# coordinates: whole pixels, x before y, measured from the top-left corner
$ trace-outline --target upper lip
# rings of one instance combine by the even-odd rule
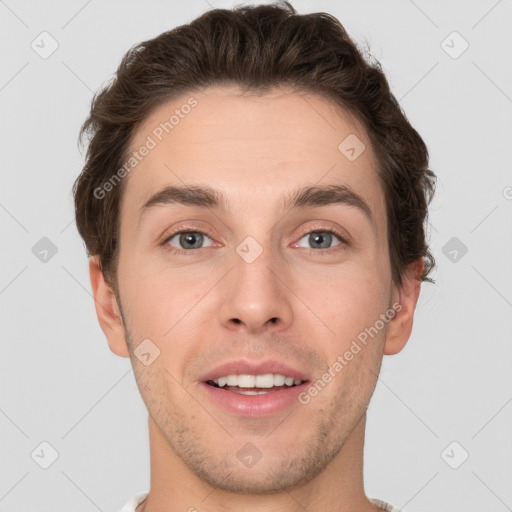
[[[211,380],[217,379],[220,377],[235,374],[248,374],[252,375],[273,374],[279,374],[304,381],[310,380],[305,373],[291,367],[282,362],[275,360],[252,361],[247,359],[240,359],[223,363],[199,377],[199,381],[205,382]]]

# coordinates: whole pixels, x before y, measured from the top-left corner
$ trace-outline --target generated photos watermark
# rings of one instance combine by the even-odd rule
[[[306,405],[310,403],[312,398],[316,396],[326,387],[328,383],[332,381],[341,371],[362,349],[360,343],[365,347],[369,339],[372,339],[379,334],[379,333],[396,314],[402,310],[402,306],[399,302],[395,302],[386,312],[379,315],[379,319],[375,321],[374,325],[366,328],[358,334],[356,338],[352,342],[349,350],[345,351],[344,355],[339,355],[336,360],[322,376],[313,383],[304,391],[299,394],[298,400],[301,404]]]
[[[134,151],[122,166],[105,182],[94,190],[93,194],[96,199],[101,200],[120,183],[120,181],[134,169],[164,138],[168,134],[185,118],[198,103],[194,97],[190,97],[186,102],[176,109],[169,119],[161,123],[152,130],[151,134],[147,136],[145,141],[138,149]]]

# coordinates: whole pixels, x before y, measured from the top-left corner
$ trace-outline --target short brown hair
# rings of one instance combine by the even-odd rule
[[[154,108],[182,94],[214,85],[236,84],[246,91],[263,92],[274,87],[286,86],[321,95],[356,115],[366,129],[379,164],[378,174],[384,189],[388,221],[388,242],[393,282],[400,286],[407,264],[424,257],[425,267],[420,280],[434,282],[428,275],[436,264],[425,240],[427,209],[435,190],[435,175],[428,167],[428,152],[425,143],[409,122],[390,88],[379,62],[368,62],[339,21],[328,13],[298,14],[288,2],[276,4],[210,10],[188,24],[180,26],[132,47],[123,58],[112,81],[94,96],[89,114],[80,131],[79,142],[88,134],[89,142],[84,168],[73,186],[77,229],[85,242],[88,255],[98,255],[106,280],[117,291],[117,267],[119,247],[120,205],[126,179],[99,200],[95,192],[123,166],[135,131]]]

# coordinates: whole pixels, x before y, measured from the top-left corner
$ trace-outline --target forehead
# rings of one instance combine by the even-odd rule
[[[282,204],[282,195],[305,185],[346,185],[363,197],[370,206],[375,217],[382,216],[384,209],[383,193],[377,174],[377,162],[366,132],[357,119],[332,102],[318,95],[281,88],[262,94],[244,94],[235,86],[221,86],[184,94],[157,107],[144,121],[134,135],[130,147],[130,152],[139,152],[139,159],[128,175],[121,208],[121,218],[134,220],[149,197],[168,185],[205,185],[224,191],[236,213],[249,213],[262,208],[262,199],[269,210]],[[144,146],[151,149],[141,151]]]

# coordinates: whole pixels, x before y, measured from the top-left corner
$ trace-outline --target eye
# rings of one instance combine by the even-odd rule
[[[180,253],[184,253],[203,248],[202,245],[205,236],[211,240],[211,239],[207,234],[201,231],[178,231],[169,236],[164,242],[164,245],[173,247],[173,249],[168,249],[173,252]],[[177,248],[170,243],[177,237],[177,242],[181,247]]]
[[[197,251],[214,244],[211,237],[205,232],[198,230],[182,230],[173,233],[166,238],[162,244],[164,248],[174,254],[187,254],[192,255]],[[307,232],[293,247],[304,247],[304,245],[300,245],[302,240],[306,238],[306,242],[313,246],[304,248],[312,250],[321,249],[326,249],[323,251],[316,251],[314,252],[326,253],[335,248],[342,249],[348,244],[342,235],[333,229],[318,229]],[[203,246],[205,237],[211,241],[207,246]],[[338,243],[334,245],[331,244],[337,237]],[[173,240],[178,246],[172,244]]]
[[[333,229],[329,229],[327,230],[317,230],[311,231],[307,233],[300,239],[298,243],[300,244],[300,240],[307,239],[306,242],[312,244],[312,249],[330,249],[335,247],[339,245],[347,245],[343,237]],[[339,243],[332,246],[331,244],[333,240],[333,236],[339,240]]]

